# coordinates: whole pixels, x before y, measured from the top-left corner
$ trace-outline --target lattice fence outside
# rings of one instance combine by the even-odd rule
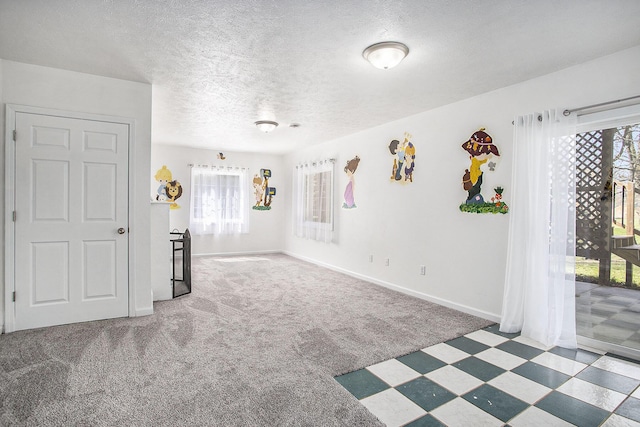
[[[612,158],[612,141],[608,141],[601,129],[589,132],[578,134],[576,140],[576,255],[593,259],[602,259],[610,257],[609,246],[611,221],[612,199],[610,192],[605,188],[608,180],[611,184]]]

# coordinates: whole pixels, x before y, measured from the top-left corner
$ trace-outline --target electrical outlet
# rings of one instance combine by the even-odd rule
[[[426,275],[426,265],[425,267],[424,265],[420,267],[420,275]]]
[[[369,262],[372,263],[373,263],[373,255],[369,255]]]
[[[389,266],[390,261],[388,257],[386,260],[385,258],[385,266]]]

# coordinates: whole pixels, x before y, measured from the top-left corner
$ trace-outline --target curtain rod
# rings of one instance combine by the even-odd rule
[[[640,94],[636,96],[634,96],[616,100],[590,105],[578,108],[564,110],[563,113],[564,116],[569,116],[571,113],[590,109],[609,105],[618,103],[632,100],[640,98]]]
[[[333,158],[327,158],[329,159],[319,160],[320,161],[307,162],[297,165],[296,164],[296,168],[305,167],[310,165],[314,166],[318,164],[322,164],[328,162],[335,163],[337,159]]]
[[[214,168],[221,169],[249,169],[245,167],[233,166],[218,165],[200,164],[196,164],[190,163],[186,165],[189,167]]]

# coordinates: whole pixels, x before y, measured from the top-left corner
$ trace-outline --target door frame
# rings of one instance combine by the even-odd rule
[[[15,127],[17,113],[24,113],[53,116],[66,118],[123,124],[128,126],[128,209],[127,218],[129,230],[128,237],[128,262],[127,266],[128,288],[128,317],[135,316],[135,286],[134,273],[136,238],[133,229],[133,216],[136,206],[132,189],[132,185],[134,181],[134,164],[135,158],[133,149],[135,145],[135,119],[122,117],[70,111],[14,104],[6,104],[5,133],[5,203],[4,216],[5,220],[4,259],[4,333],[15,332],[15,304],[13,300],[13,293],[15,289],[15,258],[14,254],[15,242],[15,224],[13,220],[13,213],[15,209],[15,160],[16,153],[13,135]]]

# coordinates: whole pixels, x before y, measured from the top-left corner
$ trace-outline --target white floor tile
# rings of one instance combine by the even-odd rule
[[[448,365],[423,375],[426,377],[458,395],[461,395],[483,384],[483,382],[477,378],[450,365]]]
[[[613,413],[600,427],[640,427],[640,423],[618,415]]]
[[[640,387],[638,387],[630,396],[635,398],[640,399]]]
[[[512,372],[505,372],[487,383],[527,403],[532,404],[537,402],[553,390],[549,388]]]
[[[441,406],[430,412],[434,417],[447,426],[467,426],[482,427],[503,426],[503,422],[463,399],[459,397]]]
[[[389,427],[401,426],[418,418],[426,414],[424,410],[403,395],[395,389],[388,389],[384,391],[365,398],[360,401],[368,410]]]
[[[396,359],[391,359],[365,368],[391,386],[394,387],[421,376],[421,374]]]
[[[433,346],[422,349],[422,351],[446,363],[450,364],[466,358],[471,356],[471,355],[463,351],[449,345],[445,343],[440,343]]]
[[[550,368],[568,375],[574,376],[588,366],[588,365],[551,353],[546,352],[532,359],[531,361],[540,365]]]
[[[572,378],[558,388],[558,391],[570,396],[611,412],[617,408],[627,396],[624,394],[587,382],[577,378]]]
[[[542,426],[557,427],[571,427],[573,425],[549,413],[534,406],[527,409],[514,418],[509,423],[509,425],[515,427],[538,427]]]
[[[509,339],[500,335],[489,332],[483,330],[479,330],[465,335],[466,337],[479,342],[483,343],[492,347],[494,347],[504,342],[509,340]]]
[[[620,359],[614,358],[607,356],[603,356],[591,365],[591,366],[619,374],[636,379],[640,380],[640,365],[630,362],[625,361]]]
[[[494,348],[490,348],[475,355],[475,357],[502,368],[506,370],[510,370],[527,362],[527,360],[519,357],[507,352]]]
[[[512,340],[526,345],[546,351],[553,347],[554,346],[546,346],[543,344],[530,338],[522,336],[517,337]]]

